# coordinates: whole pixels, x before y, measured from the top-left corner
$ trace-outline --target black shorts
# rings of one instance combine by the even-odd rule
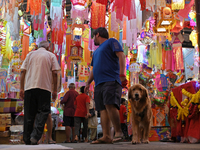
[[[71,117],[63,115],[63,122],[64,120],[63,126],[67,126],[74,127],[74,117]]]
[[[118,108],[116,109],[120,109],[121,96],[122,92],[122,86],[116,81],[112,81],[108,82],[105,82],[100,84],[95,87],[94,96],[95,104],[97,112],[98,111],[105,110],[105,105],[114,105]]]

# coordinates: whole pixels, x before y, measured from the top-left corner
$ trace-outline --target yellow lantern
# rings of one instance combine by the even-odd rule
[[[158,23],[153,29],[153,30],[155,34],[155,35],[159,36],[159,35],[163,36],[167,36],[167,38],[170,42],[171,40],[172,39],[170,34],[170,30],[174,28],[176,24],[176,20],[173,15],[173,11],[170,9],[172,8],[166,7],[164,9],[163,7],[161,14],[162,14],[161,18]]]
[[[190,39],[191,42],[192,40],[192,45],[195,46],[198,44],[197,40],[198,38],[196,30],[193,30],[189,37]]]
[[[184,9],[185,5],[185,0],[172,0],[172,4],[171,7],[172,5],[172,10],[177,10]]]

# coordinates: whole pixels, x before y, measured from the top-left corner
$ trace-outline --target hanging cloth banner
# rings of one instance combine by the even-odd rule
[[[99,27],[105,27],[105,18],[106,10],[106,6],[104,5],[98,4],[100,3],[93,2],[91,8],[91,28],[96,29]],[[103,16],[105,17],[102,17]]]
[[[0,89],[0,93],[3,92],[7,92],[7,87],[6,83],[7,71],[3,69],[0,69],[0,86],[1,84]]]
[[[41,8],[42,0],[27,0],[27,8],[26,12],[29,12],[30,9],[30,14],[33,15],[37,16],[37,14],[38,16],[40,12],[41,14]]]
[[[183,48],[184,65],[185,69],[185,76],[186,78],[185,77],[186,81],[188,78],[193,78],[195,77],[194,70],[194,57],[195,49],[193,48]]]

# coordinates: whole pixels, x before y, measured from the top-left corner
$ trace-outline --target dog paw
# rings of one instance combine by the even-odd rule
[[[138,141],[132,140],[132,144],[140,144],[142,142]]]
[[[132,140],[132,144],[134,144],[134,145],[138,143],[134,140]]]
[[[146,140],[142,142],[145,144],[149,144],[150,143],[149,140]]]

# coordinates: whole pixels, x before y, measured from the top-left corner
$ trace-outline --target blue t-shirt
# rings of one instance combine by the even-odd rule
[[[123,51],[121,46],[117,40],[113,38],[110,38],[104,42],[97,48],[93,54],[92,63],[91,61],[91,66],[93,66],[93,72],[95,84],[95,86],[99,85],[101,83],[111,81],[116,81],[121,84],[121,82],[119,76],[120,67],[119,64],[119,59],[115,53],[116,52],[118,52]]]

